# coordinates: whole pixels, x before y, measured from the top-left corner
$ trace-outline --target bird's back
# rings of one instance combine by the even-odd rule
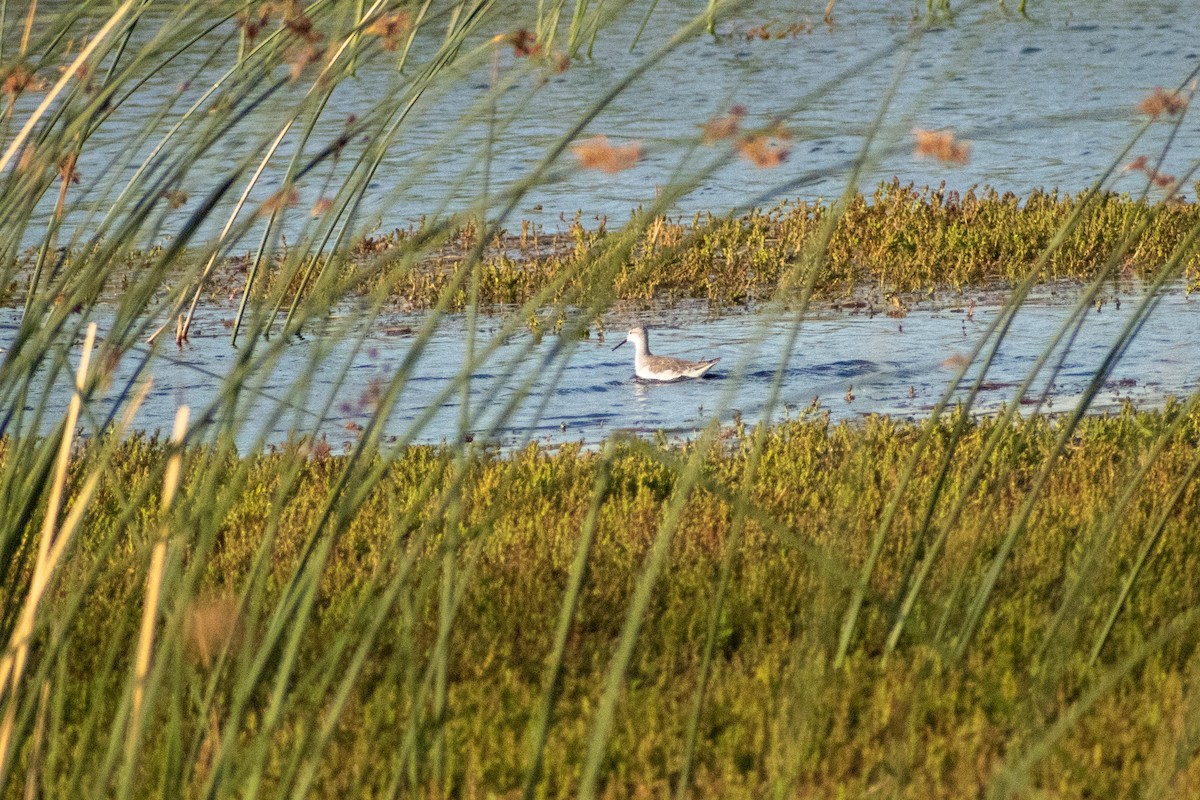
[[[637,357],[635,363],[635,373],[637,377],[644,380],[663,381],[671,381],[686,377],[691,378],[697,378],[702,376],[718,362],[719,358],[706,361],[694,362],[672,357],[647,354]]]

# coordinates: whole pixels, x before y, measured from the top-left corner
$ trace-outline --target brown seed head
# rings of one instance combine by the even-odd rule
[[[284,27],[294,36],[310,44],[314,44],[320,41],[322,37],[314,28],[311,18],[301,14],[284,19]]]
[[[703,126],[703,132],[702,139],[705,144],[709,144],[735,136],[738,132],[740,127],[740,119],[731,115],[724,115],[709,120]]]
[[[318,62],[324,54],[324,49],[315,47],[311,45],[291,49],[288,60],[290,77],[292,81],[297,80],[308,65]]]
[[[94,86],[90,80],[93,70],[92,65],[87,62],[82,62],[72,73],[74,78],[79,82],[85,86],[86,91],[90,92],[94,91]],[[60,73],[65,74],[71,70],[71,64],[64,63],[57,66],[56,68]]]
[[[1177,183],[1177,178],[1174,176],[1159,172],[1157,172],[1152,175],[1151,179],[1154,185],[1160,188],[1169,188]]]
[[[366,34],[380,37],[385,50],[394,51],[411,29],[411,15],[406,11],[395,11],[379,16],[365,30]]]
[[[970,146],[968,142],[955,139],[952,131],[931,131],[920,129],[915,129],[916,143],[914,154],[923,157],[931,157],[944,162],[965,164],[969,161]]]
[[[1130,162],[1123,167],[1123,171],[1146,171],[1150,169],[1149,166],[1148,157],[1142,154]]]
[[[359,402],[362,407],[372,409],[377,408],[384,394],[384,382],[382,378],[376,377],[370,381],[367,388],[360,397]]]
[[[560,73],[567,71],[571,64],[571,58],[565,53],[558,50],[547,56],[547,62],[555,72]]]
[[[239,12],[235,17],[235,22],[242,32],[248,43],[252,45],[258,36],[268,23],[270,16],[270,6],[263,6],[256,12]]]
[[[608,173],[615,173],[633,167],[641,158],[641,148],[639,143],[635,142],[619,146],[610,145],[607,136],[599,135],[574,145],[571,150],[579,160],[582,167],[586,169],[596,169]]]
[[[181,190],[164,190],[160,196],[167,200],[169,206],[172,210],[177,209],[184,205],[188,198],[187,193]]]
[[[513,46],[514,54],[518,57],[526,57],[535,55],[539,53],[541,49],[540,45],[536,42],[536,35],[532,32],[526,29],[520,29],[511,33],[504,37],[507,42]]]
[[[19,95],[26,91],[40,91],[48,86],[46,82],[37,78],[26,66],[19,64],[8,72],[0,86],[0,92],[9,98],[10,103]]]
[[[75,154],[68,154],[59,161],[57,168],[58,173],[63,180],[75,184],[80,183],[80,175],[75,168]]]
[[[317,217],[322,215],[331,209],[333,205],[333,199],[326,197],[321,197],[316,202],[310,212],[310,217]]]
[[[736,136],[739,131],[742,118],[745,116],[745,108],[741,106],[734,106],[727,114],[710,119],[702,127],[702,139],[705,144],[709,144]]]
[[[25,172],[33,165],[33,161],[36,153],[36,148],[31,144],[26,144],[23,149],[16,166],[17,172]]]
[[[297,191],[292,189],[278,191],[264,202],[261,208],[261,213],[268,214],[295,205],[299,199],[299,195]]]
[[[1136,108],[1141,113],[1156,118],[1164,114],[1172,116],[1180,114],[1186,109],[1188,102],[1184,96],[1177,92],[1166,91],[1162,86],[1156,86],[1149,95],[1139,102]]]
[[[758,168],[775,168],[784,162],[790,153],[790,147],[775,137],[767,134],[747,134],[739,140],[737,147],[742,156]]]
[[[959,369],[970,363],[970,361],[964,354],[955,353],[945,359],[942,363],[942,367],[948,369]]]
[[[1175,176],[1170,175],[1156,171],[1154,167],[1150,165],[1148,157],[1144,155],[1137,157],[1123,167],[1123,171],[1127,172],[1138,171],[1143,173],[1149,177],[1153,185],[1160,188],[1169,189],[1177,184],[1177,180]]]

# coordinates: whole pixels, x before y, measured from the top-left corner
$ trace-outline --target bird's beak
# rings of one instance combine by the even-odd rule
[[[624,340],[623,340],[616,345],[612,350],[614,351],[628,341],[628,339]]]

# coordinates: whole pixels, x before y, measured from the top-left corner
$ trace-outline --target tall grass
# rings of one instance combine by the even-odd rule
[[[646,155],[641,145],[585,138],[602,111],[689,40],[716,33],[733,4],[708,2],[670,36],[636,34],[645,51],[554,138],[527,172],[506,181],[493,171],[497,142],[536,113],[544,81],[587,58],[620,14],[649,19],[654,4],[540,2],[526,14],[493,2],[129,2],[31,6],[20,20],[0,4],[7,99],[0,159],[0,283],[21,308],[0,363],[0,635],[0,787],[25,796],[565,796],[883,794],[1186,793],[1195,783],[1195,593],[1186,577],[1195,558],[1197,398],[1099,420],[1088,413],[1097,393],[1172,281],[1195,270],[1200,231],[1194,205],[1171,199],[1193,172],[1164,182],[1157,156],[1141,196],[1114,199],[1106,190],[1132,149],[1099,166],[1095,188],[1075,197],[924,194],[893,183],[865,200],[856,177],[883,154],[912,146],[891,124],[891,103],[925,31],[921,23],[780,109],[783,126],[868,64],[894,58],[898,65],[835,202],[677,225],[665,219],[674,204],[732,158],[775,164],[786,154],[781,127],[744,130],[733,112],[657,151],[675,160],[672,181],[616,231],[583,230],[524,263],[507,256],[514,213],[531,191],[584,164],[615,170]],[[596,452],[521,447],[499,454],[478,443],[531,402],[538,381],[557,382],[582,334],[620,299],[653,300],[664,292],[725,302],[756,294],[767,302],[750,327],[783,318],[791,324],[763,416],[750,430],[721,428],[729,391],[694,441],[667,445],[614,436]],[[925,423],[836,426],[817,418],[776,425],[780,390],[811,299],[873,281],[907,289],[1007,278],[1013,295],[955,374]],[[345,454],[330,454],[313,384],[339,344],[355,350],[399,294],[426,310],[400,365],[375,393],[371,416]],[[237,301],[230,368],[207,406],[180,410],[170,442],[129,432],[172,339],[186,353],[197,311],[214,293]],[[1075,407],[1054,418],[1018,411],[1038,379],[1051,383],[1093,300],[1112,277],[1132,265],[1146,277],[1146,292]],[[1076,305],[996,419],[975,420],[970,409],[1029,289],[1048,275],[1086,279]],[[461,370],[394,440],[388,422],[449,311],[468,312]],[[507,401],[472,405],[470,387],[504,342],[544,318],[559,320],[558,338],[544,351],[527,335],[519,355],[542,360],[536,374],[518,379],[517,360],[501,368],[516,388]],[[443,201],[406,234],[379,239],[362,210],[379,192],[394,201],[432,175],[447,187]],[[422,129],[430,107],[461,102],[461,114],[385,188],[378,178],[390,148]],[[297,337],[318,331],[309,359],[276,403],[267,382]],[[460,399],[457,438],[443,447],[414,447],[442,403]],[[129,144],[115,162],[76,182],[105,126],[120,126]],[[1189,77],[1133,135],[1130,148],[1155,124],[1183,132]],[[382,88],[353,118],[331,119],[331,101],[367,75]],[[192,77],[173,92],[149,92],[181,61]],[[512,304],[484,335],[476,315],[496,302]],[[328,321],[350,307],[353,323]]]

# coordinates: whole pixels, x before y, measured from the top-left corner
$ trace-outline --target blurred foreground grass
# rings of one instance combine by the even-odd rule
[[[23,308],[0,359],[0,787],[3,797],[331,797],[966,796],[1193,797],[1200,779],[1196,583],[1200,394],[1156,413],[1086,414],[1163,290],[1197,276],[1198,206],[1177,199],[1197,172],[1158,173],[1185,123],[1195,72],[1123,112],[1144,120],[1083,195],[955,193],[889,184],[859,195],[860,168],[876,156],[911,150],[910,132],[885,129],[896,92],[879,86],[879,112],[845,165],[843,199],[678,223],[663,216],[733,158],[767,169],[785,160],[794,124],[860,70],[899,54],[897,81],[926,31],[958,25],[946,2],[777,108],[767,127],[739,126],[762,115],[715,104],[704,128],[653,146],[676,162],[672,180],[625,224],[551,234],[512,223],[535,189],[579,170],[622,171],[645,155],[627,131],[602,132],[604,110],[737,4],[711,0],[674,28],[647,32],[646,49],[575,111],[518,176],[504,183],[491,173],[500,135],[543,111],[538,92],[588,53],[621,12],[646,20],[655,5],[550,1],[518,8],[490,1],[404,2],[81,2],[1,5],[6,147],[0,158],[0,283]],[[831,425],[818,417],[723,436],[713,423],[686,446],[611,439],[600,451],[494,453],[467,439],[472,376],[512,331],[549,312],[577,335],[621,301],[646,304],[698,298],[716,307],[775,299],[764,312],[794,317],[763,417],[770,420],[809,299],[873,285],[892,292],[953,288],[995,279],[1013,291],[922,424]],[[351,305],[360,328],[339,333],[354,350],[387,306],[427,309],[400,366],[372,400],[373,415],[346,456],[308,442],[259,453],[294,400],[304,399],[328,352],[313,348],[269,413],[249,412],[295,335]],[[1012,396],[1062,368],[1056,345],[1071,341],[1109,280],[1132,273],[1147,278],[1126,324],[1068,415],[972,419],[969,409],[1034,282],[1065,278],[1091,281]],[[182,349],[201,299],[237,300],[233,356],[208,407],[180,411],[172,444],[130,434],[169,326]],[[382,429],[448,309],[467,310],[461,367],[429,405],[463,397],[459,444],[440,449],[380,445]],[[429,178],[446,190],[419,227],[379,236],[363,204],[396,203]],[[916,153],[960,164],[970,149],[949,131],[917,131]],[[355,114],[333,113],[331,103],[373,68],[380,86]],[[434,129],[433,143],[396,173],[380,173],[391,147]],[[1145,173],[1140,196],[1108,193],[1120,169]],[[561,336],[542,370],[553,384],[574,339]],[[528,385],[495,408],[498,426],[528,400]],[[477,313],[509,305],[495,330],[477,334]],[[120,133],[120,154],[102,155],[105,126]],[[112,387],[117,365],[133,356],[134,377]],[[1153,129],[1167,134],[1158,154],[1140,139]],[[96,151],[104,160],[92,176],[75,169]],[[194,55],[181,85],[171,69]],[[787,196],[783,177],[761,196]],[[238,454],[239,433],[258,443]]]

